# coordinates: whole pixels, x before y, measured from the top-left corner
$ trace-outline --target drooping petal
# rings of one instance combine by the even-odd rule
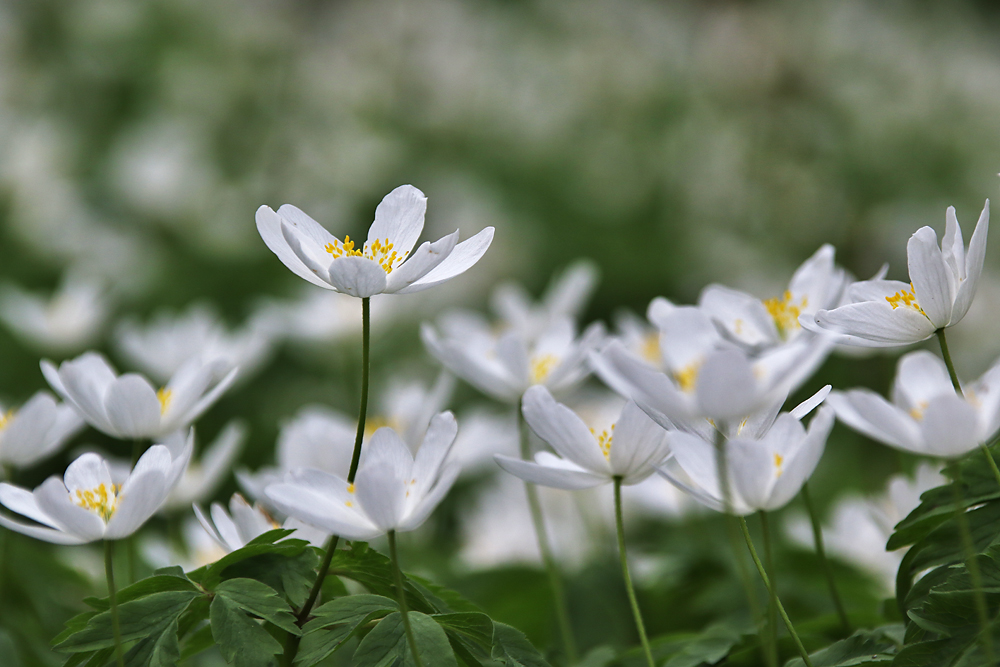
[[[662,462],[670,454],[666,442],[666,431],[649,418],[633,401],[628,401],[624,407],[618,420],[615,425],[609,457],[610,470],[613,475],[621,475],[628,484],[637,483],[654,472],[654,466]]]
[[[955,283],[955,278],[946,265],[941,249],[937,246],[937,237],[933,229],[924,226],[912,235],[907,245],[908,268],[916,300],[936,329],[952,324],[952,310],[958,287]]]
[[[282,232],[282,216],[275,212],[269,207],[263,204],[256,212],[256,223],[258,231],[265,244],[287,268],[300,277],[315,285],[329,289],[329,284],[306,266],[289,245]]]
[[[446,258],[432,270],[413,283],[397,292],[402,294],[415,292],[435,286],[463,273],[476,264],[488,249],[493,239],[494,227],[486,227],[474,236],[458,244]]]
[[[923,440],[918,426],[912,417],[871,390],[856,389],[845,392],[832,392],[826,401],[835,408],[837,417],[852,428],[884,444],[916,453],[923,453]]]
[[[100,538],[99,537],[89,538],[79,536],[59,530],[37,525],[33,525],[15,521],[5,516],[0,513],[0,526],[36,539],[59,545],[78,545],[88,543]]]
[[[978,421],[975,408],[966,401],[955,394],[946,394],[930,400],[919,426],[924,439],[926,453],[949,458],[960,456],[974,449],[980,444],[978,438]]]
[[[964,279],[960,282],[952,314],[952,324],[956,323],[964,317],[972,303],[981,274],[985,257],[986,245],[989,226],[989,201],[987,199],[969,244],[966,262]]]
[[[556,402],[547,388],[537,385],[525,391],[522,408],[525,420],[536,434],[555,449],[560,455],[585,469],[605,475],[610,473],[609,463],[602,453],[593,433],[575,413],[563,404]]]
[[[357,256],[344,257],[333,260],[329,267],[329,274],[330,284],[342,293],[361,298],[366,298],[384,292],[387,284],[387,276],[384,269],[376,262],[368,258]]]
[[[526,461],[502,455],[496,454],[493,459],[506,471],[527,482],[560,489],[575,490],[590,488],[612,481],[609,475],[600,475],[568,462],[561,466],[552,465],[549,459],[543,458],[549,465]]]
[[[445,260],[454,249],[460,232],[456,231],[432,243],[426,241],[400,265],[395,268],[387,277],[385,293],[395,293],[417,281]]]
[[[141,438],[159,435],[161,428],[161,405],[155,390],[145,378],[136,374],[126,374],[119,377],[110,387],[105,398],[105,406],[109,421],[118,437],[131,438]]]
[[[396,188],[384,197],[376,208],[374,221],[369,230],[366,246],[367,249],[377,240],[394,244],[393,250],[397,251],[400,257],[405,256],[412,249],[422,232],[427,205],[427,199],[423,192],[411,185],[403,185]]]

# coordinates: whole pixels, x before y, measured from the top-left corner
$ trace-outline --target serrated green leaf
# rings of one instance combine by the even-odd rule
[[[165,591],[147,596],[118,605],[122,641],[127,642],[158,634],[169,624],[175,620],[199,594],[191,591]],[[57,650],[69,652],[91,651],[112,646],[114,642],[113,638],[110,612],[102,612],[90,618],[82,630],[71,635],[55,646]]]
[[[492,658],[510,667],[550,667],[541,654],[531,644],[522,632],[506,624],[494,622],[494,629]]]
[[[433,665],[437,667],[459,667],[455,655],[444,629],[433,617],[417,612],[410,612],[408,616],[415,644],[422,664],[426,666]],[[415,667],[415,662],[411,651],[407,649],[404,659],[404,667]]]
[[[279,542],[274,541],[292,533],[286,530],[274,530],[257,537],[240,549],[231,552],[216,562],[188,573],[188,577],[193,581],[211,590],[224,578],[223,573],[229,567],[248,559],[267,554],[272,554],[289,558],[294,558],[310,547],[309,543],[303,540],[291,539],[285,539]]]
[[[387,667],[403,656],[407,648],[401,613],[393,612],[381,620],[362,640],[355,651],[353,658],[354,667]]]
[[[951,663],[965,645],[953,639],[941,639],[908,645],[901,649],[892,662],[892,667],[942,667]]]
[[[314,618],[303,627],[303,637],[295,664],[312,665],[324,659],[341,648],[344,644],[356,631],[374,620],[398,609],[398,604],[393,600],[382,596],[372,595],[357,595],[333,599],[314,610]]]
[[[239,578],[226,580],[215,588],[216,597],[225,597],[241,609],[262,618],[287,632],[298,635],[301,631],[296,624],[294,614],[288,604],[270,587],[256,580]]]
[[[463,612],[447,614],[437,614],[431,617],[447,631],[454,632],[470,640],[488,650],[491,648],[493,636],[493,622],[486,614],[477,612]]]
[[[861,630],[848,637],[810,655],[814,667],[871,667],[892,665],[898,647],[880,631],[871,631]],[[795,658],[787,663],[785,667],[805,667],[801,658]]]
[[[79,614],[69,619],[65,624],[65,628],[51,642],[53,646],[56,646],[69,637],[84,629],[89,621],[100,612],[88,611]]]
[[[242,578],[255,579],[271,587],[280,594],[285,596],[295,605],[300,606],[304,603],[315,580],[319,558],[315,549],[308,548],[293,556],[271,553],[261,554],[244,559],[225,568],[222,573],[223,579]]]
[[[370,548],[364,543],[353,542],[348,549],[338,549],[332,558],[330,572],[335,575],[342,576],[362,584],[372,593],[391,598],[396,597],[394,573],[390,560],[385,556]],[[405,585],[408,608],[422,613],[433,613],[437,611],[408,577]]]
[[[176,618],[157,636],[148,636],[132,647],[125,656],[125,667],[175,667],[180,657],[180,653],[178,637],[178,623]]]
[[[154,593],[170,591],[188,591],[197,593],[201,592],[197,586],[185,576],[178,576],[171,574],[150,576],[122,589],[117,592],[117,603],[121,604],[150,595]],[[100,611],[107,611],[111,606],[108,598],[95,598],[91,597],[83,599],[86,604]]]
[[[182,649],[180,659],[182,661],[213,646],[215,642],[213,637],[210,623],[207,623],[185,640]]]
[[[728,655],[732,648],[740,639],[740,633],[731,627],[724,624],[717,624],[711,626],[694,638],[664,663],[664,667],[696,667],[704,663],[715,664]]]
[[[266,630],[244,613],[238,605],[224,595],[217,595],[211,603],[210,614],[212,634],[224,658],[237,667],[271,667],[272,657],[282,651],[282,646]]]

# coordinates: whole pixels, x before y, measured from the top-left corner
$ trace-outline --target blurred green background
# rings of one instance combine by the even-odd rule
[[[584,319],[609,321],[622,308],[641,314],[654,295],[692,303],[703,285],[717,281],[765,297],[780,293],[795,267],[825,242],[835,244],[839,262],[858,277],[868,277],[889,261],[890,277],[905,279],[905,239],[923,224],[943,232],[945,207],[955,205],[968,237],[984,200],[997,191],[1000,162],[1000,18],[991,3],[521,1],[451,0],[368,1],[6,0],[0,3],[0,281],[39,291],[52,291],[68,271],[102,281],[113,297],[115,319],[208,302],[234,326],[248,319],[262,298],[297,296],[303,287],[261,243],[252,219],[257,206],[295,203],[336,233],[363,234],[382,195],[401,183],[413,183],[430,197],[424,239],[461,227],[463,237],[494,224],[497,238],[485,259],[467,275],[424,296],[375,333],[375,392],[400,372],[432,379],[437,368],[417,344],[417,324],[457,304],[485,310],[492,286],[513,278],[538,295],[555,270],[582,256],[598,264],[602,278]],[[648,520],[632,532],[644,552],[661,554],[660,575],[644,580],[642,594],[653,634],[700,629],[713,620],[747,615],[719,521],[698,514],[686,520]],[[234,415],[249,420],[251,438],[241,463],[254,468],[271,461],[279,424],[306,403],[320,401],[350,414],[357,408],[358,340],[349,336],[327,349],[282,347],[260,375],[229,393],[198,425],[209,439]],[[407,544],[412,565],[459,589],[548,649],[553,628],[541,572],[525,565],[470,572],[454,565],[456,512],[475,489],[475,479],[456,489],[425,536]],[[43,648],[92,583],[53,559],[49,547],[14,537],[0,605],[31,612],[0,614],[24,664],[56,664]],[[636,643],[609,543],[569,578],[580,645]],[[891,473],[915,463],[837,426],[813,485],[824,508],[847,489],[877,492]],[[951,338],[960,372],[974,378],[1000,353],[995,314],[1000,306],[999,248],[991,244],[977,302]],[[36,348],[0,328],[0,398],[18,403],[43,386]],[[788,547],[782,585],[791,613],[813,618],[831,612],[812,556]],[[826,384],[888,389],[895,359],[880,355],[829,361],[807,390]],[[881,592],[844,565],[844,590],[855,610],[879,621]],[[69,454],[15,475],[18,483],[32,486],[65,466]],[[79,440],[114,450],[118,445],[89,429]],[[460,408],[482,400],[461,386],[453,403]],[[125,367],[107,337],[95,345]]]

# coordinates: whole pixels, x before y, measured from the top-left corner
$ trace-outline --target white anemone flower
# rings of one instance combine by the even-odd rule
[[[285,203],[277,212],[263,205],[256,212],[257,228],[266,245],[291,271],[317,286],[362,298],[384,293],[412,293],[438,285],[468,270],[481,258],[492,242],[494,228],[488,227],[464,242],[458,243],[459,230],[432,243],[427,241],[410,254],[422,231],[427,199],[421,191],[410,185],[403,185],[390,192],[378,206],[366,241],[360,249],[347,235],[342,242],[301,210]]]
[[[267,360],[272,348],[270,338],[257,328],[249,326],[233,331],[229,330],[213,310],[205,305],[195,305],[182,314],[160,313],[144,326],[133,319],[122,321],[115,329],[116,346],[127,360],[156,381],[166,382],[187,362],[194,358],[200,359],[205,365],[219,360],[223,374],[239,366],[241,380],[245,380]]]
[[[143,376],[131,373],[119,375],[102,355],[89,351],[75,359],[63,362],[58,368],[46,359],[41,364],[42,372],[53,389],[68,403],[73,406],[90,425],[111,436],[122,439],[158,438],[188,426],[215,402],[231,385],[236,377],[237,369],[232,370],[219,381],[220,362],[204,364],[198,359],[188,360],[159,391]]]
[[[597,284],[598,270],[591,260],[577,260],[553,278],[539,302],[533,303],[531,297],[521,285],[514,283],[500,285],[493,293],[491,299],[492,309],[507,326],[516,330],[527,340],[532,340],[550,330],[555,322],[564,319],[577,321]]]
[[[242,421],[234,420],[227,424],[212,443],[205,448],[198,459],[191,462],[163,506],[165,511],[174,511],[189,507],[194,503],[203,502],[213,495],[229,473],[245,442],[247,435],[246,425]]]
[[[57,403],[48,392],[39,391],[19,409],[7,409],[0,404],[0,463],[21,467],[26,467],[54,453],[83,428],[84,422],[71,406]]]
[[[449,370],[485,394],[501,402],[517,403],[528,388],[535,385],[544,385],[557,394],[568,390],[580,383],[590,373],[586,363],[588,353],[603,342],[605,335],[603,325],[595,322],[577,338],[574,322],[567,318],[557,319],[550,328],[531,341],[515,328],[497,332],[483,317],[473,313],[463,311],[450,313],[439,321],[440,332],[427,322],[421,327],[421,336],[426,348]]]
[[[984,262],[989,222],[989,204],[987,200],[966,251],[954,207],[947,208],[945,233],[939,248],[936,232],[926,225],[912,235],[907,245],[907,253],[910,284],[889,280],[873,280],[854,283],[848,290],[848,304],[829,310],[820,310],[811,316],[804,314],[800,320],[803,326],[821,332],[838,334],[837,341],[844,344],[871,347],[890,347],[911,344],[928,338],[938,330],[955,325],[965,316],[974,298]]]
[[[82,544],[99,540],[118,540],[132,535],[160,508],[181,476],[190,458],[193,447],[193,430],[186,437],[179,432],[171,438],[178,443],[153,445],[139,459],[135,467],[120,485],[115,483],[108,462],[95,453],[85,453],[68,466],[63,479],[53,475],[33,491],[5,483],[0,483],[0,503],[10,510],[38,523],[32,524],[17,521],[0,514],[0,526],[41,540],[58,544]]]
[[[322,546],[328,536],[324,532],[292,519],[286,520],[283,526],[278,524],[262,507],[256,504],[252,506],[238,493],[232,496],[229,503],[229,512],[219,503],[212,503],[209,514],[205,514],[198,505],[193,505],[194,514],[205,531],[220,548],[226,553],[238,550],[257,537],[269,531],[280,528],[295,529],[296,533],[291,537],[308,541],[315,546]]]
[[[900,359],[890,401],[869,389],[855,389],[844,392],[834,392],[829,399],[839,419],[854,429],[884,444],[917,454],[950,458],[961,456],[987,441],[1000,427],[1000,362],[996,363],[974,383],[964,385],[964,397],[957,396],[944,362],[930,351],[922,350],[907,354]]]
[[[251,320],[251,328],[262,333],[273,341],[287,341],[326,348],[331,343],[352,337],[360,338],[362,334],[362,304],[355,297],[337,292],[315,290],[307,286],[298,297],[286,300],[268,299],[259,303]],[[373,327],[401,316],[403,311],[400,302],[388,297],[376,296],[371,298],[370,309],[371,323]]]
[[[107,293],[98,283],[68,273],[62,283],[50,297],[32,293],[13,285],[5,285],[0,292],[0,317],[18,338],[28,345],[51,353],[60,354],[76,352],[93,343],[101,332],[110,313],[111,305]]]
[[[588,488],[611,482],[618,476],[625,485],[636,484],[649,477],[669,454],[665,430],[656,424],[632,401],[627,402],[616,421],[607,428],[598,429],[588,425],[571,409],[555,400],[547,389],[536,385],[526,391],[522,404],[524,418],[535,433],[555,449],[559,456],[546,452],[537,452],[534,462],[498,455],[494,456],[497,463],[508,472],[528,482],[569,490]]]
[[[411,531],[421,525],[450,489],[459,474],[459,466],[445,462],[457,434],[458,425],[451,412],[443,412],[433,418],[415,458],[407,446],[390,427],[380,428],[373,436],[352,485],[339,476],[312,469],[301,469],[290,473],[283,482],[269,485],[265,491],[272,504],[287,515],[350,540],[368,540],[391,531]]]
[[[789,413],[781,413],[768,428],[750,432],[745,429],[724,443],[727,464],[730,510],[739,515],[747,515],[759,510],[772,510],[780,508],[791,501],[811,475],[822,456],[827,438],[834,422],[834,412],[830,406],[822,406],[806,428],[799,422],[817,403],[815,395]],[[703,504],[718,511],[725,511],[723,487],[719,478],[715,443],[694,434],[675,431],[668,433],[668,444],[674,455],[658,468],[663,476]]]

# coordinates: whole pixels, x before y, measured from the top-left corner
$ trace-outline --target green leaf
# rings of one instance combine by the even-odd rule
[[[814,667],[872,667],[892,664],[897,650],[896,644],[886,638],[883,632],[860,630],[849,637],[810,655]],[[795,658],[787,663],[785,667],[805,667],[801,658]]]
[[[239,605],[224,595],[217,595],[211,603],[210,614],[212,633],[226,661],[240,667],[271,667],[272,657],[282,651],[282,646],[258,623],[247,616]]]
[[[122,641],[125,642],[159,634],[182,613],[199,593],[191,591],[164,591],[127,602],[118,606]],[[114,645],[110,612],[102,612],[91,617],[84,628],[62,640],[55,648],[62,651],[72,652],[89,651],[108,647]]]
[[[178,639],[178,623],[176,618],[157,636],[148,636],[135,645],[125,656],[125,667],[175,667],[180,657],[180,651]]]
[[[315,580],[319,559],[316,549],[308,548],[295,555],[284,553],[269,553],[259,554],[229,565],[222,572],[222,579],[241,578],[254,579],[269,586],[279,593],[288,597],[292,604],[300,606],[304,603]]]
[[[398,604],[393,600],[382,596],[372,595],[356,595],[340,598],[336,598],[318,607],[314,612],[314,618],[303,627],[303,636],[296,662],[302,665],[311,665],[315,664],[341,648],[347,640],[363,627],[374,620],[398,609]]]
[[[188,573],[190,579],[208,589],[214,589],[223,579],[228,578],[224,574],[227,568],[252,558],[270,554],[286,558],[295,558],[304,552],[309,546],[308,542],[295,539],[286,539],[280,542],[274,542],[292,533],[286,530],[273,530],[256,538],[243,547],[228,554],[214,563]]]
[[[417,650],[422,664],[426,666],[443,667],[459,667],[455,655],[444,629],[433,617],[417,612],[410,612],[408,616]],[[414,667],[415,663],[411,651],[407,650],[404,659],[404,667]]]
[[[386,667],[398,659],[402,659],[404,667],[411,667],[415,664],[406,638],[401,614],[397,611],[387,616],[362,640],[354,654],[354,667]],[[415,642],[422,662],[425,666],[444,667],[459,667],[456,658],[443,628],[430,616],[417,612],[409,612],[409,619]]]
[[[287,632],[298,635],[301,631],[296,624],[294,614],[288,604],[270,587],[256,580],[239,578],[224,581],[215,588],[216,597],[225,597],[241,609],[264,619]]]
[[[210,623],[207,623],[186,639],[183,646],[180,659],[182,661],[213,646],[215,643]]]
[[[613,647],[604,645],[593,648],[577,663],[576,667],[608,667],[615,659],[617,654]]]
[[[740,639],[740,633],[729,626],[722,624],[714,624],[689,642],[680,650],[672,655],[668,661],[664,663],[664,667],[695,667],[704,663],[714,664],[729,654],[732,648]]]
[[[511,667],[550,667],[543,657],[531,644],[522,632],[508,625],[494,622],[494,628],[492,658]]]
[[[150,595],[154,593],[170,591],[185,591],[200,593],[198,587],[185,576],[178,576],[172,575],[154,575],[141,580],[117,592],[117,603],[121,604]],[[110,607],[109,598],[98,598],[90,597],[83,600],[86,604],[100,611],[107,611]]]
[[[396,597],[394,574],[391,562],[387,557],[369,548],[367,544],[362,542],[351,542],[348,549],[338,549],[332,558],[330,572],[335,575],[342,576],[362,584],[372,593],[391,598]],[[411,579],[407,578],[405,585],[408,609],[430,614],[440,611],[453,611],[450,609],[437,609],[424,596]]]
[[[486,614],[478,612],[461,612],[463,613],[440,614],[431,617],[447,631],[456,633],[487,649],[492,646],[493,634],[493,622]]]

